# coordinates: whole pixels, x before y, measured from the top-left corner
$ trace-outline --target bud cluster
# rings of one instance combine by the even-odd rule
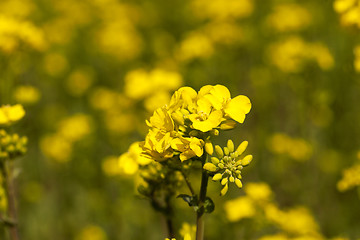
[[[245,166],[249,165],[253,158],[253,155],[246,155],[245,157],[241,157],[241,156],[248,146],[248,141],[243,141],[235,151],[234,144],[232,140],[228,140],[226,147],[222,148],[216,144],[215,151],[218,157],[211,157],[211,162],[205,163],[203,168],[213,174],[212,180],[216,181],[220,181],[222,186],[224,186],[221,191],[222,196],[226,194],[228,190],[228,182],[235,182],[236,186],[242,189],[241,175],[241,171]]]
[[[8,134],[5,130],[1,129],[0,132],[0,161],[6,159],[12,159],[18,156],[20,156],[26,153],[27,149],[26,148],[27,142],[27,138],[25,137],[21,137],[17,134],[11,134],[13,135]]]

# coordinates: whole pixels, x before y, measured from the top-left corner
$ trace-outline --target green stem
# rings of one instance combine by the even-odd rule
[[[195,193],[187,176],[181,168],[180,172],[181,172],[184,179],[188,187],[190,192],[191,192],[191,193],[193,197]]]
[[[202,176],[200,190],[199,198],[197,215],[196,226],[196,240],[203,240],[204,238],[204,222],[203,218],[204,212],[204,204],[206,197],[208,181],[208,175],[206,171],[202,169]],[[206,159],[206,154],[204,153],[202,160],[202,167],[204,166]]]
[[[9,218],[16,222],[16,212],[15,199],[14,188],[13,183],[10,176],[9,177],[8,170],[6,164],[6,162],[1,162],[0,167],[3,178],[4,188],[6,194],[8,205],[8,210],[7,208]],[[11,240],[19,240],[19,238],[17,224],[7,224],[6,226],[8,227],[10,235]]]

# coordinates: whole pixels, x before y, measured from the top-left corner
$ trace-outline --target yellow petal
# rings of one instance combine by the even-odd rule
[[[246,114],[250,111],[251,107],[251,103],[248,97],[247,97],[243,95],[240,95],[230,100],[228,104],[226,105],[225,112],[227,114],[233,119],[241,123],[243,123],[245,119],[245,114]]]
[[[7,124],[8,122],[8,118],[5,114],[4,112],[0,107],[0,124]]]

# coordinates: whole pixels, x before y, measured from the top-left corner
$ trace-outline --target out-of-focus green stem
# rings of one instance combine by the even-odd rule
[[[16,212],[15,199],[14,188],[12,180],[8,173],[8,170],[6,165],[6,161],[1,161],[0,166],[1,173],[3,177],[3,184],[7,199],[8,205],[7,214],[13,224],[6,224],[9,230],[10,238],[12,240],[19,240],[18,227],[17,229],[16,218]]]

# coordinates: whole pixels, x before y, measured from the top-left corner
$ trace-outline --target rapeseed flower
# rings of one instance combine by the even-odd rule
[[[25,116],[25,111],[22,105],[18,104],[12,106],[8,105],[4,105],[0,107],[0,125],[9,125],[21,119]]]

